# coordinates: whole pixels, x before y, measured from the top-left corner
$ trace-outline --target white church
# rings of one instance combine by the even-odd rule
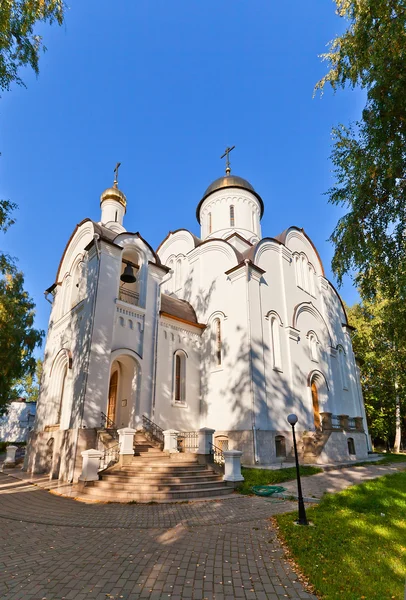
[[[49,472],[51,477],[72,481],[79,477],[83,450],[97,447],[100,427],[142,429],[146,418],[160,429],[191,433],[205,427],[214,429],[214,444],[220,448],[242,450],[242,465],[275,465],[289,459],[292,453],[291,430],[286,419],[289,412],[298,415],[297,431],[301,459],[308,463],[327,463],[366,458],[370,447],[359,375],[352,348],[351,331],[340,296],[326,277],[318,252],[304,230],[294,226],[273,237],[262,237],[263,199],[248,181],[231,173],[228,161],[225,175],[210,184],[197,204],[196,215],[200,228],[200,238],[183,228],[171,231],[155,251],[139,232],[127,231],[125,220],[127,199],[116,183],[101,194],[101,222],[85,219],[75,227],[59,263],[54,283],[46,291],[52,306],[45,349],[44,366],[35,426],[30,437],[26,467],[33,472]]]

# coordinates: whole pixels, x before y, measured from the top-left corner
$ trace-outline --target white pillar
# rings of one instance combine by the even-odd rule
[[[103,455],[103,453],[94,449],[90,449],[82,452],[81,453],[83,459],[82,470],[81,474],[79,477],[79,481],[97,481],[99,478],[98,473],[100,465],[100,459]]]
[[[214,429],[209,428],[205,427],[199,430],[198,435],[199,433],[198,444],[198,449],[197,454],[208,455],[210,454],[210,444],[212,444]]]
[[[167,451],[171,453],[175,453],[178,452],[177,441],[177,439],[179,432],[175,430],[171,429],[164,431],[164,451]]]
[[[4,462],[4,464],[10,465],[14,465],[15,463],[15,457],[18,447],[13,445],[9,445],[6,449],[6,454],[7,452],[6,458]]]
[[[134,437],[136,430],[131,428],[123,428],[118,430],[120,446],[120,455],[134,455]]]
[[[224,473],[223,480],[233,482],[244,481],[244,478],[241,473],[241,458],[242,452],[237,450],[225,450],[223,452],[225,463]]]

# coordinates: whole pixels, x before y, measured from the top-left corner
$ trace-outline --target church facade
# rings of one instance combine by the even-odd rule
[[[262,237],[261,220],[264,210],[263,200],[247,180],[230,174],[230,170],[211,184],[198,204],[196,214],[202,232],[199,238],[183,228],[170,232],[155,252],[141,234],[128,232],[124,226],[127,199],[116,183],[101,195],[101,222],[86,219],[76,226],[60,261],[55,282],[46,292],[52,303],[36,422],[27,453],[27,468],[34,472],[50,472],[51,477],[75,481],[80,471],[81,451],[95,447],[102,417],[117,427],[141,428],[143,415],[163,429],[189,433],[205,426],[214,429],[214,444],[220,447],[243,450],[242,463],[248,465],[276,464],[291,455],[291,433],[286,416],[296,412],[302,459],[308,462],[329,462],[365,458],[370,448],[362,393],[344,306],[336,290],[326,278],[318,252],[304,230],[292,226],[276,237]]]

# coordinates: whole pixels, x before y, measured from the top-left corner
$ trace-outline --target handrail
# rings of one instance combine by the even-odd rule
[[[223,451],[212,443],[209,443],[210,453],[211,454],[213,458],[213,462],[219,465],[224,465],[225,462],[224,455]]]
[[[196,453],[199,445],[199,436],[198,431],[190,431],[188,432],[179,432],[177,439],[177,446],[178,452]]]
[[[105,413],[101,412],[101,428],[102,428],[108,431],[114,439],[118,440],[119,438],[118,432],[118,428],[115,422],[110,419],[109,418]]]
[[[144,415],[143,416],[142,418],[143,422],[143,428],[155,439],[161,443],[165,442],[164,441],[164,436],[163,429]]]
[[[103,455],[100,459],[99,470],[104,470],[112,466],[118,462],[120,457],[120,443],[118,443],[113,446],[104,449]]]

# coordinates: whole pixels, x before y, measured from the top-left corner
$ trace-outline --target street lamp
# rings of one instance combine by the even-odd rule
[[[298,519],[297,524],[302,525],[308,525],[303,498],[301,484],[300,476],[299,463],[297,449],[295,431],[295,426],[299,418],[294,414],[290,414],[287,418],[288,423],[292,426],[292,431],[294,448],[296,467],[297,478],[298,496]]]

